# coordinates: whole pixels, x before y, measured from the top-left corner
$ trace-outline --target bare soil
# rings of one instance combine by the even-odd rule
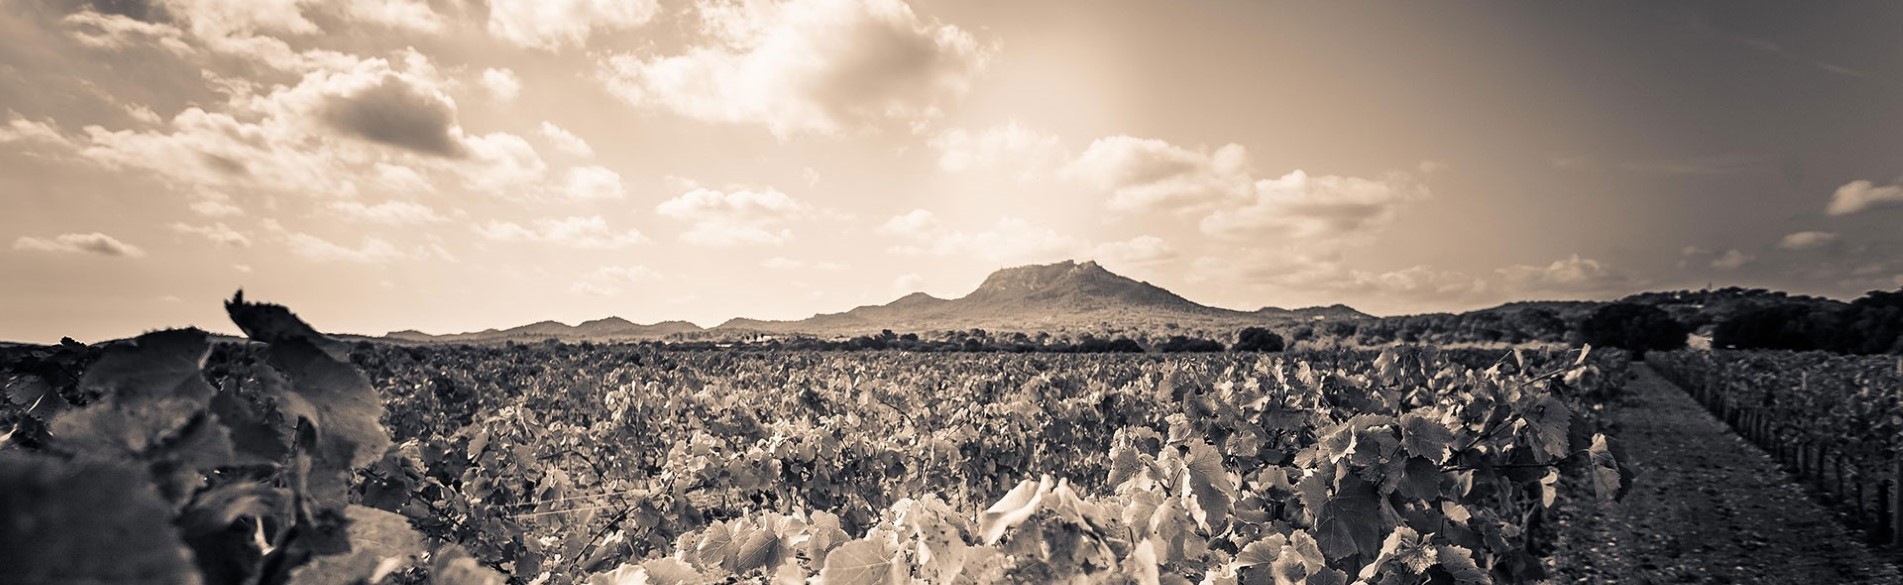
[[[1612,435],[1640,470],[1626,499],[1617,503],[1570,502],[1559,511],[1561,533],[1553,583],[1658,583],[1771,584],[1900,583],[1903,578],[1882,551],[1874,551],[1837,521],[1834,514],[1811,499],[1767,454],[1742,439],[1685,393],[1642,364],[1634,364],[1625,396],[1607,412]]]

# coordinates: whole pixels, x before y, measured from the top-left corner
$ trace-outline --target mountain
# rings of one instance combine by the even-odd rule
[[[679,320],[642,326],[614,316],[573,326],[546,321],[509,329],[447,335],[431,335],[413,331],[393,332],[386,338],[404,342],[449,342],[472,343],[553,339],[602,341],[655,339],[684,334],[696,337],[729,338],[762,334],[836,336],[865,334],[888,330],[910,332],[980,329],[1007,331],[1092,331],[1112,329],[1225,331],[1251,325],[1272,325],[1319,319],[1358,319],[1370,316],[1343,305],[1294,309],[1267,307],[1250,312],[1200,305],[1159,286],[1114,274],[1093,261],[1012,267],[996,271],[971,293],[955,299],[943,299],[917,291],[885,304],[861,306],[841,313],[820,314],[803,320],[783,321],[735,318],[708,330]]]
[[[824,314],[797,321],[768,321],[738,318],[715,327],[713,331],[789,334],[846,335],[877,332],[882,329],[916,332],[980,328],[1013,331],[1092,330],[1114,328],[1165,329],[1173,325],[1179,328],[1227,329],[1256,324],[1271,324],[1319,318],[1363,318],[1368,316],[1343,305],[1292,310],[1270,307],[1248,312],[1208,306],[1193,302],[1161,287],[1112,273],[1094,262],[1065,261],[1053,264],[1012,267],[993,272],[975,291],[955,299],[942,299],[916,292],[884,305],[863,306],[842,313]]]
[[[572,326],[553,321],[544,321],[503,330],[493,329],[469,333],[436,335],[410,330],[388,333],[385,338],[394,341],[428,343],[487,343],[509,341],[539,341],[547,339],[557,339],[565,341],[616,341],[658,339],[677,334],[703,331],[697,324],[681,321],[666,321],[649,325],[637,324],[618,317],[608,317]]]

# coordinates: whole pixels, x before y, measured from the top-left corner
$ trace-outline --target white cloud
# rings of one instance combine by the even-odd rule
[[[348,0],[344,5],[347,15],[357,20],[379,24],[402,30],[425,33],[434,33],[440,31],[444,24],[442,18],[432,10],[428,2],[423,0]]]
[[[1111,193],[1109,204],[1113,210],[1137,212],[1204,205],[1247,195],[1251,185],[1246,149],[1238,144],[1228,144],[1214,151],[1183,148],[1162,140],[1119,135],[1097,139],[1061,171],[1065,177]]]
[[[409,201],[392,200],[374,205],[368,205],[355,201],[343,201],[333,202],[327,207],[333,212],[354,220],[392,226],[427,224],[445,221],[435,210],[427,206]]]
[[[489,68],[482,71],[481,83],[495,101],[506,104],[512,102],[519,96],[522,85],[520,79],[516,73],[506,68]]]
[[[634,265],[630,266],[611,266],[598,268],[571,285],[570,290],[577,293],[605,296],[614,296],[619,294],[631,285],[647,283],[662,280],[661,274],[645,266]]]
[[[891,218],[878,229],[879,233],[896,237],[906,242],[888,249],[899,255],[976,258],[996,263],[1050,261],[1066,259],[1088,250],[1084,243],[1050,229],[1037,226],[1021,218],[1003,217],[987,228],[971,231],[944,228],[930,211],[915,210],[909,213]]]
[[[1058,168],[1067,156],[1058,137],[1031,130],[1014,122],[973,133],[961,128],[945,130],[929,140],[928,144],[939,153],[938,164],[941,169],[950,172],[989,171],[1009,171],[1020,180],[1036,179],[1052,169]]]
[[[877,229],[879,233],[902,236],[915,236],[929,233],[939,228],[937,218],[932,212],[922,209],[915,210],[890,218]]]
[[[1568,258],[1555,261],[1545,266],[1514,265],[1496,271],[1510,290],[1533,292],[1571,292],[1580,293],[1603,292],[1632,281],[1630,277],[1599,261],[1574,254]]]
[[[85,234],[75,233],[67,233],[51,238],[45,238],[22,236],[14,241],[12,249],[66,253],[87,253],[107,256],[137,258],[145,256],[145,251],[139,247],[126,243],[106,234],[94,232]]]
[[[681,240],[691,244],[709,246],[730,246],[756,244],[775,245],[785,243],[794,237],[788,225],[812,215],[811,206],[771,188],[759,191],[749,190],[720,191],[706,188],[696,188],[680,196],[657,205],[656,212],[663,216],[690,223],[691,227],[681,235]]]
[[[983,70],[991,52],[962,28],[921,19],[902,0],[793,0],[785,2],[702,2],[697,5],[704,42],[673,56],[616,55],[602,61],[599,75],[610,91],[633,106],[665,109],[695,119],[717,122],[762,124],[781,139],[804,133],[827,134],[890,123],[909,128],[940,115],[943,106],[967,93],[972,78]]]
[[[1712,260],[1710,264],[1712,267],[1724,270],[1732,270],[1740,268],[1750,264],[1756,260],[1755,256],[1747,254],[1735,249],[1730,249],[1723,254]]]
[[[578,157],[587,158],[592,158],[595,154],[591,146],[584,140],[564,129],[544,120],[539,127],[539,133],[551,144],[559,150]]]
[[[221,222],[212,225],[202,226],[196,226],[183,223],[174,223],[169,226],[172,231],[183,234],[187,234],[200,236],[219,244],[240,247],[247,247],[251,245],[250,238]]]
[[[919,273],[906,273],[895,278],[892,284],[892,288],[894,292],[907,294],[921,291],[924,284],[924,279]]]
[[[614,230],[609,228],[606,221],[598,216],[538,220],[527,226],[512,222],[491,221],[474,227],[477,233],[492,241],[507,243],[539,243],[579,249],[619,249],[647,242],[647,238],[637,230]]]
[[[809,268],[829,272],[837,272],[846,269],[844,265],[831,262],[823,262],[811,263],[801,260],[776,256],[760,262],[762,267],[774,270],[788,271]]]
[[[656,0],[489,0],[490,14],[487,27],[491,34],[521,47],[555,51],[571,46],[584,46],[593,32],[622,30],[641,26],[651,20],[660,10]]]
[[[177,27],[165,24],[144,21],[117,14],[106,14],[90,11],[72,13],[61,20],[68,27],[70,36],[83,45],[95,49],[119,51],[138,45],[148,44],[157,46],[176,56],[186,56],[197,52],[186,39],[185,32]]]
[[[1818,231],[1802,231],[1789,234],[1781,238],[1777,246],[1783,249],[1796,251],[1813,250],[1827,246],[1837,241],[1839,237],[1837,233]]]
[[[1149,235],[1143,235],[1125,241],[1102,243],[1093,248],[1093,257],[1112,264],[1149,265],[1161,263],[1177,258],[1177,251],[1165,241],[1158,237]]]
[[[9,117],[7,124],[0,127],[0,144],[15,142],[42,142],[56,144],[65,144],[68,140],[49,122],[35,122],[14,114]]]
[[[1418,265],[1404,269],[1379,273],[1360,271],[1351,271],[1352,278],[1348,289],[1372,289],[1392,294],[1407,295],[1445,299],[1457,298],[1486,291],[1488,287],[1485,281],[1460,272],[1436,270],[1426,265]]]
[[[380,238],[368,236],[363,238],[358,246],[353,247],[337,244],[310,234],[300,233],[287,233],[286,242],[293,254],[315,262],[334,263],[382,264],[404,259],[410,257],[389,242]]]
[[[1266,233],[1301,239],[1322,238],[1332,239],[1368,236],[1394,220],[1403,204],[1429,197],[1428,190],[1409,175],[1398,173],[1379,179],[1332,176],[1310,176],[1298,169],[1280,178],[1256,181],[1249,202],[1243,206],[1218,209],[1202,219],[1200,227],[1206,234],[1233,239],[1257,238]]]
[[[219,196],[201,196],[190,204],[189,208],[194,212],[207,217],[230,217],[244,214],[243,210],[232,204],[227,197]]]
[[[1826,211],[1830,215],[1847,215],[1874,209],[1903,206],[1903,184],[1878,186],[1870,181],[1858,180],[1839,187],[1833,194]]]
[[[1410,172],[1391,172],[1377,178],[1309,174],[1299,169],[1273,179],[1255,179],[1245,146],[1230,143],[1214,150],[1178,146],[1162,140],[1121,135],[1097,139],[1059,172],[1062,177],[1108,193],[1111,210],[1132,213],[1171,211],[1200,217],[1199,227],[1205,234],[1234,241],[1300,240],[1309,245],[1331,245],[1363,242],[1394,220],[1404,205],[1432,197],[1426,185]],[[1438,169],[1439,165],[1423,162],[1422,169]]]
[[[566,192],[570,198],[580,200],[619,200],[625,196],[625,189],[620,175],[614,171],[600,166],[582,166],[572,168],[568,171]]]

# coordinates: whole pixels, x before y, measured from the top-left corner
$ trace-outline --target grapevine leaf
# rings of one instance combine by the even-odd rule
[[[79,382],[81,390],[126,403],[151,399],[179,398],[202,407],[215,391],[204,379],[201,369],[210,347],[206,334],[198,329],[174,329],[143,334],[136,338],[109,346],[99,360],[89,367]]]
[[[348,348],[342,343],[329,338],[300,319],[286,307],[275,304],[246,302],[241,289],[225,305],[228,314],[236,325],[251,339],[273,345],[290,342],[300,342],[309,344],[321,350],[336,361],[349,362]]]
[[[1401,419],[1402,446],[1408,453],[1436,463],[1444,461],[1448,455],[1453,437],[1452,432],[1443,425],[1419,411],[1406,413]]]
[[[1450,545],[1437,546],[1436,558],[1441,569],[1445,570],[1457,585],[1489,585],[1493,582],[1490,574],[1485,570],[1477,566],[1470,550],[1462,547]]]
[[[1602,434],[1594,434],[1589,448],[1594,492],[1599,498],[1607,500],[1616,499],[1622,492],[1622,470],[1610,449],[1607,437]]]
[[[1288,539],[1280,534],[1276,534],[1251,543],[1240,550],[1234,559],[1234,565],[1238,567],[1247,567],[1272,564],[1281,554],[1283,548],[1287,545]]]
[[[507,579],[499,573],[480,564],[474,557],[464,556],[446,557],[436,561],[431,571],[433,585],[506,585]]]
[[[716,522],[703,530],[701,539],[697,544],[690,560],[699,568],[704,569],[728,565],[727,560],[732,556],[736,545],[731,527],[726,522]]]
[[[1024,480],[1004,497],[984,512],[980,522],[980,533],[985,545],[995,545],[1008,529],[1027,519],[1037,511],[1039,505],[1052,488],[1051,478],[1047,476],[1038,481]]]
[[[1332,568],[1324,567],[1309,575],[1306,581],[1306,585],[1346,585],[1348,582],[1348,576],[1345,572]]]
[[[1375,486],[1351,474],[1342,477],[1335,492],[1322,507],[1317,526],[1317,541],[1330,560],[1338,560],[1359,553],[1371,556],[1378,554],[1385,526],[1380,511],[1379,497]]]
[[[1236,488],[1223,467],[1220,453],[1206,443],[1194,440],[1189,446],[1188,458],[1185,463],[1185,474],[1188,486],[1189,510],[1195,522],[1210,534],[1218,534],[1225,525],[1228,514],[1233,503]]]
[[[882,540],[855,540],[841,545],[827,555],[825,565],[819,575],[819,585],[896,585],[901,582],[892,578],[898,555]]]
[[[732,570],[735,574],[743,574],[750,571],[777,565],[784,555],[784,551],[780,538],[771,530],[762,529],[748,531],[743,540],[736,538]]]
[[[249,583],[259,569],[263,553],[254,534],[257,524],[239,521],[248,517],[262,523],[267,519],[278,525],[287,524],[292,514],[290,492],[257,482],[241,481],[223,484],[197,493],[175,523],[181,530],[181,538],[194,550],[196,562],[210,583]]]
[[[811,514],[810,531],[811,536],[806,543],[806,553],[808,558],[822,564],[828,553],[841,543],[850,540],[850,536],[842,529],[840,519],[837,515],[824,511],[816,511]]]
[[[701,585],[709,580],[687,563],[675,558],[662,558],[647,561],[641,564],[623,564],[613,570],[589,575],[586,585]]]
[[[347,531],[352,548],[348,553],[317,557],[292,572],[290,585],[350,585],[360,580],[375,583],[392,570],[413,565],[416,557],[423,551],[422,536],[413,529],[406,518],[397,514],[363,506],[352,505],[345,510],[349,521]]]
[[[5,385],[4,401],[26,409],[27,413],[44,421],[54,414],[72,407],[71,403],[59,394],[56,387],[39,375],[22,375],[8,376]]]
[[[1139,585],[1159,585],[1159,573],[1158,560],[1153,541],[1149,539],[1144,539],[1135,548],[1125,562],[1124,569],[1127,575]]]
[[[46,455],[0,452],[0,519],[0,581],[7,583],[123,583],[196,584],[201,582],[188,549],[181,543],[171,521],[171,508],[150,486],[143,470],[116,462],[97,460],[66,462]]]
[[[1525,416],[1534,433],[1534,441],[1549,455],[1556,458],[1566,457],[1569,453],[1570,439],[1569,435],[1572,413],[1561,400],[1552,396],[1544,396],[1526,412]]]

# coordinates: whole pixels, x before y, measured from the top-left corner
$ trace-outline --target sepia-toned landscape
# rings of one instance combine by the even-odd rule
[[[1163,585],[1903,583],[1903,36],[1903,5],[1873,2],[1286,2],[1259,0],[0,0],[0,432],[0,585],[872,585],[1045,583]]]

